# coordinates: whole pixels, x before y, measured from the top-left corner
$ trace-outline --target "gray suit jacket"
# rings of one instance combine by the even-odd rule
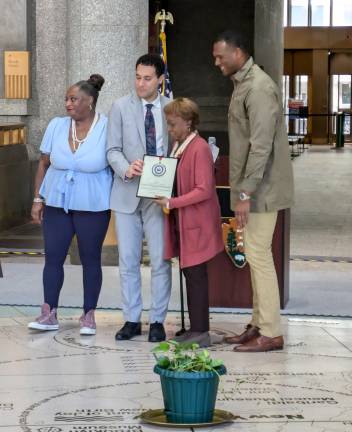
[[[143,108],[141,100],[134,92],[115,101],[112,106],[109,115],[107,141],[107,158],[114,172],[114,180],[111,195],[110,203],[111,209],[123,213],[133,213],[136,209],[140,200],[136,195],[137,191],[139,178],[135,177],[131,180],[125,181],[125,174],[130,164],[137,159],[142,159],[146,151],[146,143]],[[169,151],[169,146],[167,128],[165,117],[163,114],[163,131],[164,155],[168,155]],[[160,96],[161,106],[161,110],[170,100],[164,96]]]

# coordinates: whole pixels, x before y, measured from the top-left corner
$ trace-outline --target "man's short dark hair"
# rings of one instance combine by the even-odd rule
[[[218,35],[215,39],[213,43],[222,42],[223,40],[226,44],[231,45],[234,47],[239,48],[245,53],[249,55],[251,54],[251,45],[248,37],[243,33],[237,32],[233,30],[226,30]]]
[[[136,64],[136,68],[137,70],[138,65],[151,66],[155,67],[156,74],[158,78],[163,74],[165,69],[165,65],[162,59],[159,55],[155,54],[149,54],[149,53],[142,56],[137,60]]]

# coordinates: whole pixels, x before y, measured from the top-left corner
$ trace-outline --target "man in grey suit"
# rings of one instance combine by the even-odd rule
[[[163,81],[164,64],[159,55],[147,54],[139,58],[136,63],[135,91],[115,101],[109,115],[107,151],[107,158],[115,174],[111,197],[111,208],[115,214],[116,230],[119,252],[119,266],[122,296],[122,305],[125,322],[124,326],[116,333],[115,340],[128,340],[141,333],[141,319],[142,307],[140,263],[141,257],[143,233],[147,241],[151,264],[151,296],[149,342],[156,342],[165,340],[164,320],[166,316],[171,289],[171,266],[169,261],[164,260],[163,215],[161,208],[153,200],[136,197],[138,181],[143,169],[143,154],[163,156],[168,155],[168,135],[163,109],[169,100],[158,93],[159,84]]]

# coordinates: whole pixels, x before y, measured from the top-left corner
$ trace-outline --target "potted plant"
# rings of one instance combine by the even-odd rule
[[[198,344],[187,343],[179,343],[172,340],[162,342],[152,350],[157,362],[154,368],[154,372],[160,375],[164,404],[166,418],[168,422],[188,424],[205,423],[211,422],[213,418],[219,380],[220,375],[226,374],[226,370],[222,360],[211,359],[209,352],[204,349],[199,349]]]

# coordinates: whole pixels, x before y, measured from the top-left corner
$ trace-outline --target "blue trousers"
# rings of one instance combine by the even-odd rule
[[[43,221],[43,227],[45,251],[45,265],[43,274],[44,296],[44,301],[49,304],[51,308],[57,308],[60,294],[64,279],[64,269],[63,267],[73,236],[76,235],[78,244],[79,253],[83,268],[84,308],[85,313],[92,309],[96,308],[102,284],[101,252],[104,239],[108,228],[110,217],[110,210],[98,212],[82,211],[70,211],[67,213],[61,208],[45,206]]]

